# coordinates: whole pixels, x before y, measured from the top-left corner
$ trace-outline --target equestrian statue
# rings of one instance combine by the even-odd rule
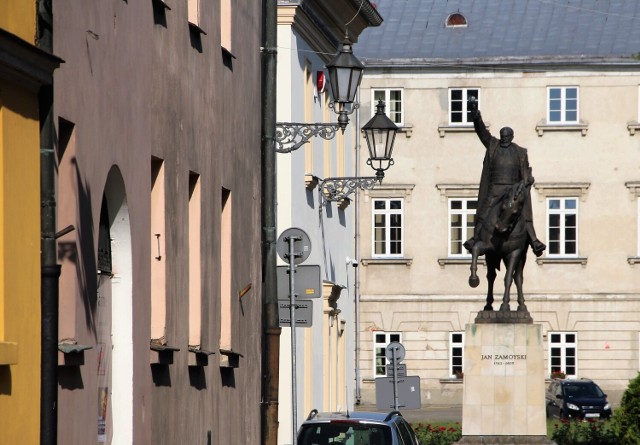
[[[477,264],[479,256],[485,255],[487,270],[488,289],[484,311],[493,311],[493,285],[502,262],[505,266],[504,293],[499,310],[501,314],[510,312],[510,286],[515,282],[518,295],[517,313],[529,317],[522,290],[523,274],[527,251],[530,245],[536,256],[540,256],[547,247],[537,237],[533,226],[530,189],[534,181],[528,159],[527,150],[513,143],[514,132],[511,128],[505,127],[500,130],[500,139],[491,135],[484,124],[475,98],[471,97],[468,102],[468,106],[476,134],[486,149],[481,176],[473,237],[464,243],[464,247],[472,254],[471,273],[469,279],[469,286],[478,287]]]

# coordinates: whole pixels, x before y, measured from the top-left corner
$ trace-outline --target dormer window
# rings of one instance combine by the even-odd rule
[[[446,20],[446,27],[466,27],[467,25],[467,20],[465,16],[458,12],[449,15]]]

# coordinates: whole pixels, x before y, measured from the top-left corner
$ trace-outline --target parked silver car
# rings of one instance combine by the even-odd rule
[[[399,411],[392,411],[388,413],[368,412],[357,411],[342,413],[320,413],[313,409],[298,431],[297,445],[418,445],[415,433]]]

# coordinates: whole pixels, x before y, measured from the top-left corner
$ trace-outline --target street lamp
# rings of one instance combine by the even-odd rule
[[[366,162],[377,172],[375,177],[337,177],[324,179],[320,186],[320,193],[323,204],[327,205],[330,201],[340,201],[352,194],[358,189],[369,190],[373,188],[376,182],[381,183],[384,177],[384,173],[394,162],[391,156],[398,128],[385,114],[385,104],[381,99],[377,105],[377,110],[375,114],[362,128],[364,132],[369,152],[369,158]]]
[[[306,123],[280,122],[276,123],[276,151],[280,153],[289,153],[296,150],[309,141],[310,137],[319,136],[326,140],[332,140],[339,129],[344,132],[349,121],[348,115],[354,112],[360,106],[355,100],[356,94],[362,78],[364,66],[353,54],[352,45],[349,39],[345,37],[342,47],[333,59],[326,66],[330,83],[332,100],[328,106],[338,114],[338,123]]]
[[[377,110],[375,114],[362,128],[364,132],[370,156],[367,162],[376,172],[376,177],[380,183],[384,176],[384,171],[388,169],[394,162],[391,157],[394,143],[398,128],[393,121],[386,116],[385,111],[385,103],[380,99],[376,106]],[[378,164],[374,167],[374,162]]]
[[[328,72],[331,89],[331,93],[333,101],[329,106],[339,115],[338,120],[339,126],[343,132],[349,121],[348,115],[360,106],[355,100],[357,90],[363,77],[364,66],[353,54],[351,41],[345,36],[342,48],[330,63],[326,65]]]

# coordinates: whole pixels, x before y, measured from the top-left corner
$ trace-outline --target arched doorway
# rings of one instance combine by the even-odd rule
[[[132,279],[131,234],[125,186],[118,167],[113,167],[109,174],[103,196],[100,217],[98,243],[98,301],[96,319],[97,341],[99,351],[98,374],[98,444],[133,444],[133,409],[132,405],[133,393],[133,347],[132,324]]]

